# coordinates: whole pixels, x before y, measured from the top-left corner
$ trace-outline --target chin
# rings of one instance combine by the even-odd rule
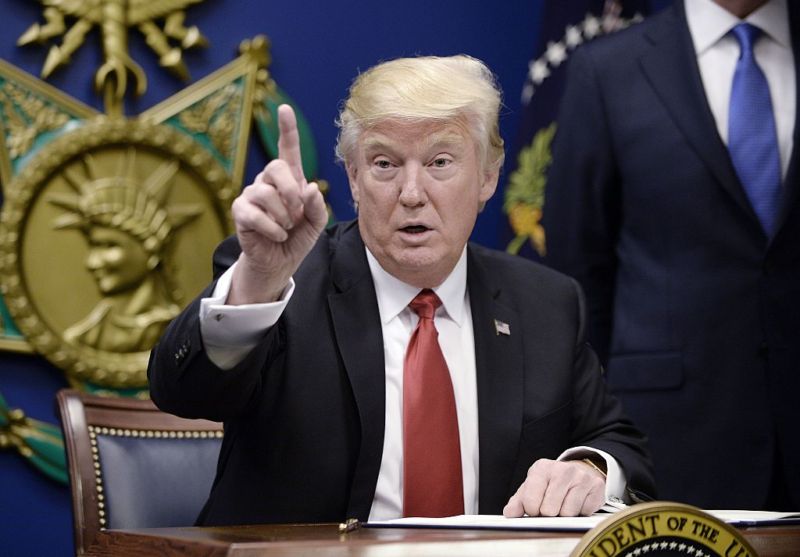
[[[425,247],[416,247],[412,248],[404,248],[395,259],[398,265],[408,268],[415,268],[423,269],[433,267],[442,260],[444,255],[435,250]]]
[[[410,253],[407,249],[397,257],[392,258],[397,270],[397,278],[405,282],[421,288],[425,288],[437,286],[444,279],[438,276],[441,272],[440,266],[445,255],[434,251],[417,249]]]
[[[106,294],[110,293],[116,289],[116,284],[111,281],[101,279],[97,281],[98,287],[101,293]]]

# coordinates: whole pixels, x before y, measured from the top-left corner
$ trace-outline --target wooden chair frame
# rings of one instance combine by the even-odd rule
[[[64,388],[57,395],[57,404],[65,439],[73,508],[75,547],[77,556],[83,555],[96,539],[98,532],[107,527],[102,469],[97,444],[97,435],[155,438],[195,438],[222,437],[222,424],[204,420],[189,420],[162,412],[151,401],[125,398],[102,397]]]

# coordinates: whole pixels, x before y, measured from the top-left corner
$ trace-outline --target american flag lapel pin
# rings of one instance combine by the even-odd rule
[[[494,323],[496,335],[505,335],[510,336],[510,325],[497,319],[494,319]]]

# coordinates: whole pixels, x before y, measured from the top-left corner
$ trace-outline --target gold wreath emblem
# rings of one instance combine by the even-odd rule
[[[190,137],[168,126],[142,121],[98,117],[46,145],[15,179],[4,202],[0,244],[3,294],[16,323],[35,349],[73,378],[103,387],[128,388],[145,386],[148,353],[168,322],[211,279],[206,257],[232,228],[228,209],[235,193],[227,173],[217,160]]]

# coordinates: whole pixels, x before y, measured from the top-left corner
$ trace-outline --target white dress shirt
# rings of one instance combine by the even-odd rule
[[[721,138],[726,145],[728,141],[728,113],[733,77],[740,52],[739,43],[730,32],[732,28],[743,21],[711,0],[684,0],[687,20],[697,57],[698,64],[707,99]],[[796,88],[794,59],[786,0],[771,0],[743,20],[763,30],[763,34],[754,47],[754,55],[768,82],[774,114],[783,177],[785,178],[792,150],[796,105]]]
[[[419,317],[407,306],[421,290],[399,280],[385,271],[367,249],[367,256],[374,283],[382,327],[386,373],[385,433],[381,465],[370,520],[384,520],[402,516],[403,502],[403,433],[402,429],[403,403],[403,372],[405,352]],[[438,340],[450,373],[456,405],[461,453],[465,514],[476,514],[478,509],[478,418],[477,391],[472,316],[466,289],[466,248],[452,272],[441,285],[433,289],[442,302],[434,317],[434,324],[438,332]]]
[[[385,434],[377,485],[369,520],[397,519],[402,516],[403,470],[402,403],[404,354],[419,317],[407,307],[420,290],[399,280],[385,271],[371,253],[366,250],[369,265],[375,287],[382,328],[386,374]],[[440,345],[451,375],[456,403],[461,450],[465,514],[476,514],[478,510],[479,449],[478,444],[478,406],[472,318],[466,283],[466,247],[455,268],[441,285],[433,289],[442,301],[442,306],[437,309],[434,320]],[[279,302],[235,306],[225,305],[235,264],[219,278],[212,296],[200,300],[200,328],[207,355],[212,362],[223,370],[231,369],[247,355],[279,319],[294,291],[294,280],[290,281]],[[625,500],[626,476],[618,463],[609,453],[580,445],[566,450],[557,458],[565,460],[596,454],[604,458],[607,465],[606,500]]]

